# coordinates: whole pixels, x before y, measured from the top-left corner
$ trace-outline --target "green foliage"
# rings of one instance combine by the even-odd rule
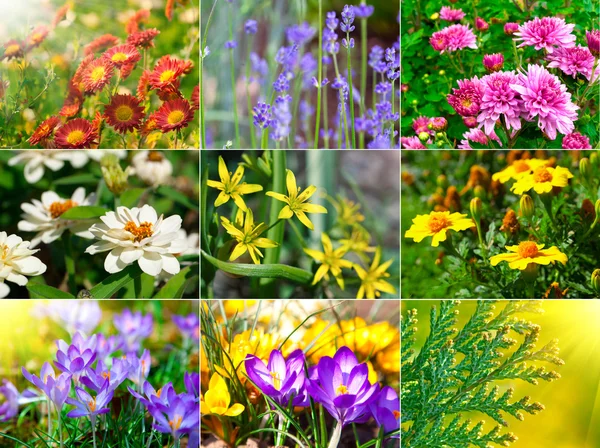
[[[537,325],[516,316],[522,313],[538,313],[542,311],[540,302],[533,301],[523,302],[511,301],[498,308],[495,301],[478,301],[476,309],[462,328],[456,328],[460,301],[443,301],[438,305],[431,308],[429,333],[422,347],[415,347],[415,335],[418,323],[416,310],[408,310],[402,317],[401,325],[402,377],[401,393],[402,411],[402,448],[457,448],[506,446],[517,438],[501,428],[509,425],[507,419],[509,415],[519,420],[524,420],[524,413],[535,414],[544,409],[543,404],[532,402],[528,395],[514,401],[514,387],[506,388],[502,382],[508,380],[514,385],[519,379],[536,385],[539,380],[550,381],[561,378],[557,372],[547,370],[537,363],[544,362],[559,365],[565,364],[558,356],[558,343],[555,339],[540,349],[535,348],[541,328]],[[473,426],[470,419],[463,418],[464,412],[474,416],[487,415],[499,425],[484,432],[484,422],[480,421]]]

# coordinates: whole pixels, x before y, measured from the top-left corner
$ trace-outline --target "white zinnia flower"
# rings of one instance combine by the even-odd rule
[[[155,187],[161,185],[168,183],[173,171],[173,167],[170,161],[161,153],[157,151],[138,151],[131,161],[136,175],[147,184]]]
[[[59,218],[62,214],[71,208],[78,206],[86,206],[95,204],[95,193],[90,194],[86,199],[85,194],[85,188],[79,187],[75,191],[70,199],[61,199],[55,191],[46,191],[41,196],[41,201],[33,199],[31,203],[23,203],[20,208],[25,212],[22,216],[23,220],[18,223],[19,230],[29,232],[38,232],[31,242],[31,247],[35,247],[41,242],[48,244],[61,237],[65,230],[69,229],[72,233],[84,238],[92,239],[93,237],[89,230],[92,220],[66,220]]]
[[[30,245],[29,241],[23,241],[21,237],[14,235],[9,236],[4,231],[0,233],[0,299],[8,296],[10,289],[4,281],[9,281],[17,284],[23,286],[27,284],[28,280],[25,276],[35,276],[43,274],[46,270],[47,266],[37,258],[32,255],[38,251],[29,249]]]
[[[137,261],[143,272],[153,276],[160,274],[163,270],[174,275],[180,271],[180,265],[174,254],[179,254],[187,250],[187,242],[179,236],[178,231],[181,226],[182,218],[176,214],[163,220],[163,215],[158,217],[155,209],[147,204],[140,208],[118,207],[116,212],[109,212],[100,218],[104,223],[94,224],[90,229],[91,233],[100,241],[87,248],[86,252],[92,254],[109,251],[104,264],[105,270],[110,273],[115,273],[121,271],[128,265]]]
[[[46,168],[56,172],[64,166],[65,161],[69,161],[74,168],[81,168],[87,163],[89,159],[85,151],[34,150],[25,150],[8,161],[9,166],[13,166],[25,161],[24,176],[27,182],[31,184],[38,182],[43,176]]]

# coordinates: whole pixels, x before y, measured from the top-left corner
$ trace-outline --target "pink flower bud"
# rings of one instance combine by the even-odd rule
[[[500,53],[496,53],[494,54],[484,55],[483,60],[483,64],[488,72],[495,72],[500,70],[503,68],[504,60],[504,56]]]
[[[476,20],[475,25],[476,23],[476,28],[480,31],[484,31],[489,29],[489,25],[483,18],[479,17],[477,17]]]
[[[504,33],[507,35],[511,35],[518,31],[519,27],[519,24],[514,22],[509,22],[504,25]]]
[[[462,118],[465,125],[469,128],[476,128],[478,125],[477,118],[473,116],[467,116]]]

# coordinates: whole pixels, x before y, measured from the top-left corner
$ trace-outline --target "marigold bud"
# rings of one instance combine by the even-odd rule
[[[582,158],[579,163],[579,170],[581,175],[584,180],[590,180],[591,176],[591,169],[590,162],[588,158]]]
[[[481,199],[477,197],[476,197],[471,200],[470,205],[470,210],[474,220],[478,223],[480,220],[482,212],[482,204],[483,206]]]
[[[480,185],[479,185],[474,188],[474,193],[475,197],[476,197],[483,200],[484,199],[486,199],[487,195],[487,191]]]
[[[520,225],[516,216],[516,214],[513,209],[508,209],[503,219],[503,223],[500,230],[507,233],[514,234],[519,233]]]
[[[430,136],[431,135],[426,132],[420,132],[418,135],[419,140],[423,142],[426,142],[429,138]]]
[[[533,217],[535,212],[535,208],[533,200],[528,194],[523,194],[520,200],[520,206],[521,214],[529,220]]]
[[[592,287],[596,292],[600,294],[600,269],[595,269],[592,274],[591,277],[591,281]]]

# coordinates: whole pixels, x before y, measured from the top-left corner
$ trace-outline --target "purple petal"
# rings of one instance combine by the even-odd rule
[[[336,364],[338,364],[343,372],[349,374],[354,367],[358,364],[357,358],[349,347],[344,346],[339,348],[333,358]]]

